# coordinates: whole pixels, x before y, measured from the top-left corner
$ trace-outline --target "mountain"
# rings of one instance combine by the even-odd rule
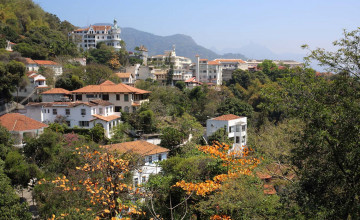
[[[201,58],[213,59],[220,58],[226,58],[216,53],[211,50],[199,45],[189,36],[181,34],[177,34],[169,36],[160,36],[146,32],[141,31],[131,28],[125,27],[127,28],[122,28],[121,37],[125,42],[127,46],[127,50],[131,51],[137,46],[144,45],[148,49],[150,57],[152,55],[164,54],[164,50],[171,50],[173,45],[177,46],[176,47],[176,55],[181,56],[187,57],[193,60],[195,59],[195,55],[199,54]],[[238,58],[242,59],[246,59],[245,55],[239,54],[233,54]],[[235,58],[234,56],[230,58]]]
[[[221,50],[220,52],[225,53],[234,53],[234,52],[243,54],[250,59],[262,59],[281,60],[294,60],[299,62],[303,62],[303,57],[307,56],[305,55],[307,54],[287,53],[275,53],[268,48],[264,46],[254,43],[250,43],[248,44],[243,46],[239,48],[229,48]]]

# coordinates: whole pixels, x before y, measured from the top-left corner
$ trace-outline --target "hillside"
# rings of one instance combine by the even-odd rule
[[[186,57],[190,58],[194,60],[196,54],[200,55],[201,58],[213,59],[218,58],[229,58],[228,55],[223,56],[216,53],[211,50],[197,44],[190,36],[179,34],[168,36],[160,36],[130,28],[122,28],[121,37],[125,42],[127,46],[127,50],[132,51],[136,46],[143,45],[147,47],[149,51],[149,55],[163,54],[165,50],[170,50],[174,44],[176,47],[176,51],[177,55]],[[235,56],[230,58],[237,58],[246,59],[245,55],[239,54],[231,54]]]

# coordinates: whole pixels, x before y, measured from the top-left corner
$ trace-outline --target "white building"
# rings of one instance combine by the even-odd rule
[[[242,117],[231,114],[227,114],[229,115],[223,115],[215,118],[209,119],[207,120],[206,125],[206,136],[208,137],[210,136],[219,129],[221,128],[225,128],[228,133],[228,137],[234,140],[233,149],[242,149],[242,146],[246,146],[247,144],[247,117]]]
[[[196,73],[197,79],[197,81],[204,83],[216,85],[222,85],[222,67],[219,61],[210,61],[207,59],[199,59],[197,56],[196,70],[199,73]]]
[[[45,124],[31,118],[25,116],[18,113],[9,113],[4,115],[0,116],[0,125],[1,125],[7,129],[11,134],[13,138],[15,147],[23,147],[24,145],[23,140],[24,136],[34,137],[38,137],[39,135],[43,133],[44,129],[45,128],[49,126]]]
[[[97,43],[104,42],[108,46],[114,47],[116,51],[121,49],[121,43],[120,45],[121,40],[120,35],[121,31],[117,24],[115,19],[113,25],[91,25],[87,28],[78,29],[73,31],[68,34],[72,38],[73,42],[77,44],[79,48],[81,48],[86,51],[91,48],[96,48]]]
[[[175,46],[173,46],[173,49],[169,51],[165,51],[163,55],[158,55],[152,56],[148,58],[148,65],[154,67],[154,74],[161,75],[156,72],[160,72],[164,71],[167,73],[169,70],[171,64],[173,67],[173,79],[174,85],[176,81],[184,81],[189,78],[190,67],[192,63],[192,62],[190,58],[183,57],[181,56],[177,56],[175,50]],[[166,81],[166,77],[165,74],[161,74],[162,76],[160,77],[156,76],[156,80],[158,80],[161,82]]]
[[[43,67],[51,69],[54,72],[55,76],[59,76],[63,74],[62,66],[59,64],[53,61],[47,60],[33,60],[29,58],[25,58],[25,62],[26,70],[32,72],[38,72],[40,67]]]
[[[117,151],[121,153],[126,153],[137,154],[144,158],[144,164],[141,165],[141,167],[133,172],[133,182],[135,186],[144,183],[148,180],[150,175],[158,174],[161,170],[161,168],[157,163],[168,158],[169,149],[164,148],[150,143],[143,140],[139,140],[137,141],[127,142],[109,145],[101,146],[107,149],[113,151]]]
[[[11,52],[13,51],[13,46],[17,45],[16,44],[11,42],[7,40],[6,41],[6,45],[5,50]]]
[[[78,101],[89,101],[93,99],[101,99],[105,101],[108,101],[114,104],[115,108],[115,112],[120,112],[121,110],[125,112],[135,112],[138,107],[143,103],[149,101],[148,98],[150,91],[146,91],[122,83],[116,84],[110,81],[106,81],[99,85],[89,85],[84,87],[77,90],[72,91],[73,96],[73,100]]]
[[[52,102],[30,103],[26,105],[26,116],[36,120],[47,124],[61,121],[65,121],[70,128],[79,127],[89,129],[99,124],[104,128],[106,137],[111,138],[111,129],[120,123],[120,113],[115,113],[113,104],[107,101],[101,100],[92,100],[88,102]]]

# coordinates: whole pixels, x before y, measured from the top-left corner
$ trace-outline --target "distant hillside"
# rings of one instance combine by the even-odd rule
[[[176,47],[176,55],[181,56],[187,57],[194,60],[197,53],[202,58],[213,59],[218,58],[235,58],[246,59],[245,55],[239,54],[231,54],[235,57],[230,57],[229,54],[224,57],[208,49],[197,44],[190,36],[179,34],[168,36],[160,36],[130,28],[122,28],[121,38],[125,41],[128,51],[132,51],[136,46],[145,45],[149,51],[149,55],[163,54],[165,50],[170,50],[174,44]]]

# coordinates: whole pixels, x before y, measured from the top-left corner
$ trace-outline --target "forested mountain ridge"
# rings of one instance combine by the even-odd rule
[[[4,48],[7,39],[17,44],[14,49],[22,54],[23,56],[35,59],[49,59],[61,55],[69,55],[74,56],[78,54],[77,46],[67,40],[67,33],[75,28],[72,24],[67,21],[61,21],[56,15],[46,12],[38,5],[31,0],[0,0],[0,32],[1,38],[0,43],[0,47]]]
[[[177,55],[187,57],[193,60],[195,59],[195,55],[198,55],[202,58],[212,59],[219,58],[230,58],[226,55],[220,55],[211,50],[199,45],[189,36],[181,34],[177,34],[168,36],[161,36],[138,30],[132,28],[126,27],[122,29],[121,37],[125,41],[127,46],[127,50],[131,51],[137,46],[141,45],[145,45],[148,49],[150,55],[154,55],[163,54],[165,50],[170,50],[174,44],[176,47],[176,51]],[[233,54],[235,58],[246,59],[245,55],[239,54]]]

